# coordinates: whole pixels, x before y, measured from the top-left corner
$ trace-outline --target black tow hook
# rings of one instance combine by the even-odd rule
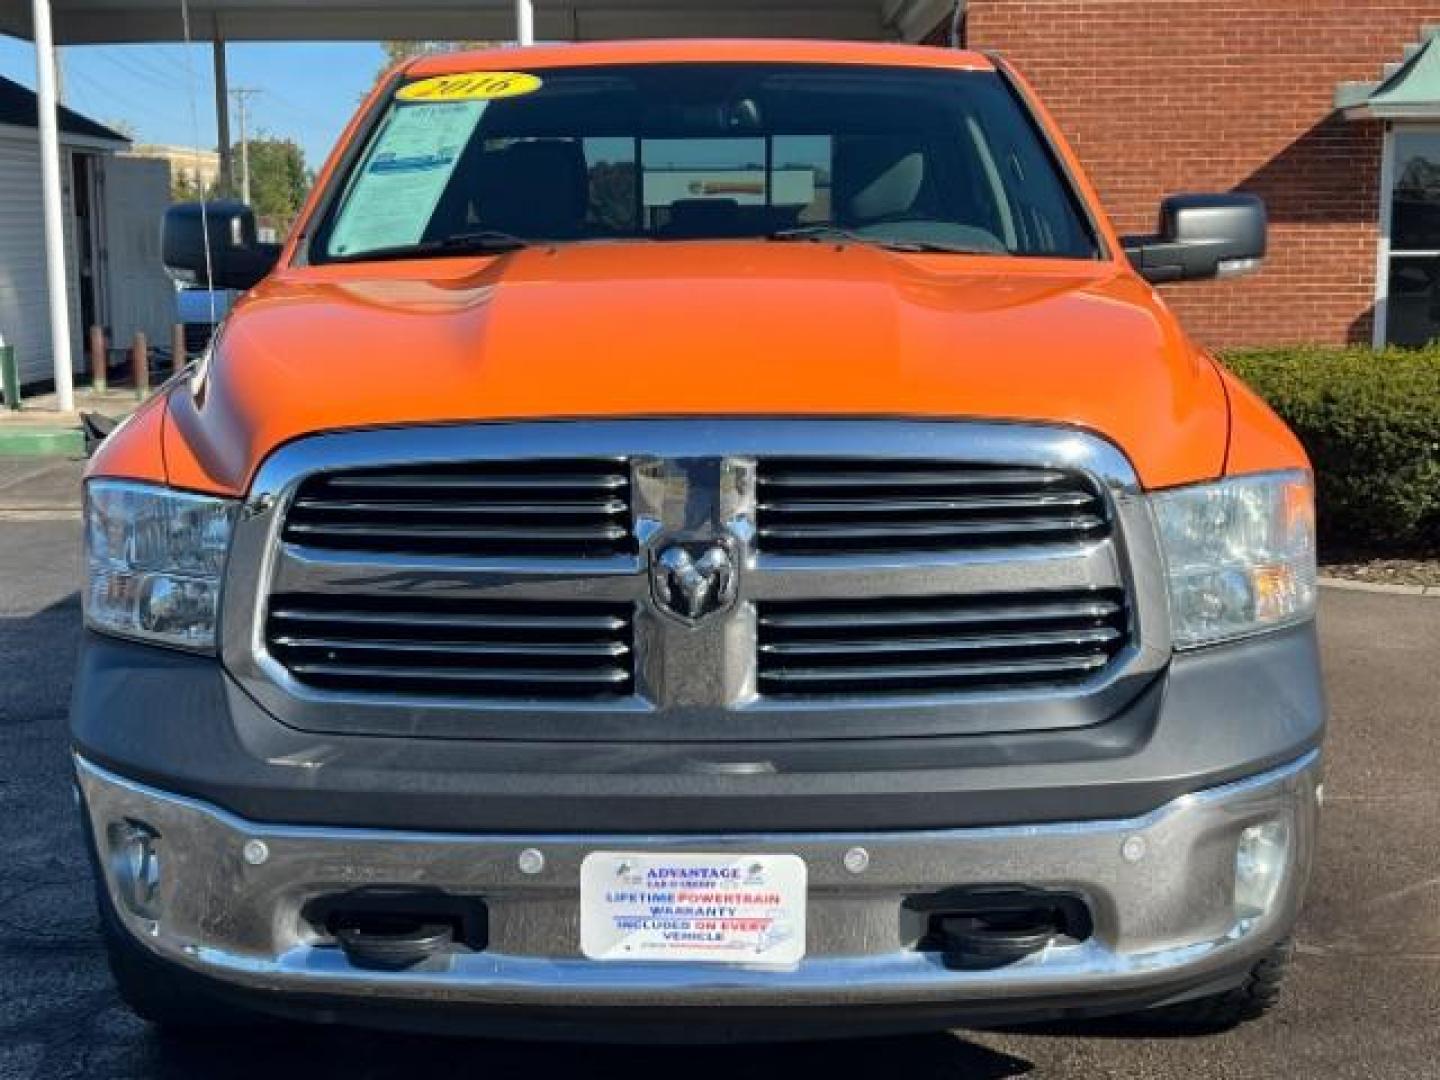
[[[1015,962],[1057,943],[1084,941],[1094,929],[1088,906],[1080,896],[1067,892],[1021,886],[994,886],[951,889],[908,897],[904,907],[925,919],[917,949],[940,954],[946,965],[961,968],[991,968]]]
[[[1037,922],[1027,913],[941,917],[936,920],[935,931],[943,944],[941,950],[947,954],[1000,964],[1015,961],[1045,948],[1060,933],[1053,923]]]
[[[369,918],[360,923],[336,927],[334,935],[349,962],[356,967],[384,971],[399,971],[409,969],[447,950],[454,941],[454,928],[443,924]]]

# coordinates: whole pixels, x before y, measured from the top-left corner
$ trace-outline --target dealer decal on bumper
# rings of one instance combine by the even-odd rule
[[[796,855],[719,853],[652,854],[597,852],[585,857],[581,871],[581,946],[585,957],[595,960],[695,961],[739,964],[794,965],[804,956],[807,876],[805,862]]]

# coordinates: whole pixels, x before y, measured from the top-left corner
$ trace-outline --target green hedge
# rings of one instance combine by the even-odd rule
[[[1432,552],[1440,547],[1440,345],[1418,350],[1308,347],[1230,352],[1223,360],[1285,419],[1303,442],[1316,468],[1321,536],[1330,543],[1396,553]]]

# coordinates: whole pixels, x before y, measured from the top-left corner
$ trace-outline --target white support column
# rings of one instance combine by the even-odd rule
[[[38,118],[42,174],[43,217],[46,255],[46,274],[54,380],[59,410],[67,412],[74,409],[71,343],[61,173],[61,155],[58,134],[56,70],[49,0],[32,0],[33,26],[37,73]]]
[[[521,46],[534,45],[534,15],[533,0],[515,0],[516,43]]]

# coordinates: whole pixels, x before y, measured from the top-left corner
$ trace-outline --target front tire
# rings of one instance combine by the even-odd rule
[[[1259,1018],[1271,1011],[1280,1001],[1283,983],[1292,962],[1294,951],[1293,939],[1286,939],[1272,947],[1254,966],[1240,985],[1224,993],[1202,997],[1151,1010],[1145,1018],[1170,1028],[1199,1031],[1222,1031]]]
[[[97,880],[96,897],[99,914],[99,926],[110,970],[120,998],[130,1010],[165,1034],[178,1036],[240,1026],[252,1021],[250,1017],[216,998],[196,979],[156,958],[125,929],[104,885]]]

